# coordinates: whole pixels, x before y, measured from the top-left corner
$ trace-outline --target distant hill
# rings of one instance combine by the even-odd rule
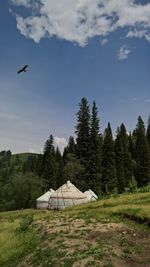
[[[1,151],[0,154],[0,167],[4,169],[4,168],[8,168],[14,166],[15,168],[18,167],[22,166],[26,161],[34,158],[40,154],[32,153],[27,153],[29,152],[23,153],[11,154],[11,152],[9,151]]]
[[[20,163],[20,164],[25,162],[26,161],[31,157],[31,158],[36,156],[40,154],[34,153],[24,152],[26,153],[22,153],[12,154],[11,158],[11,162],[13,163],[17,162],[18,158]]]

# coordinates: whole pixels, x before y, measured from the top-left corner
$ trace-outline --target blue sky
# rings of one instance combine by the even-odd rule
[[[99,111],[101,132],[107,125],[108,121],[110,121],[114,134],[117,127],[123,122],[128,130],[133,130],[137,122],[137,117],[141,115],[146,125],[150,111],[150,11],[150,1],[118,0],[111,0],[107,1],[101,0],[64,0],[60,1],[44,0],[4,0],[0,5],[0,57],[1,61],[0,76],[0,123],[1,127],[0,142],[0,150],[9,149],[14,153],[23,152],[42,152],[44,143],[50,134],[54,135],[56,144],[62,149],[70,135],[74,135],[78,105],[82,97],[86,97],[90,104],[95,100]],[[30,65],[27,73],[17,74],[17,69],[26,64]]]

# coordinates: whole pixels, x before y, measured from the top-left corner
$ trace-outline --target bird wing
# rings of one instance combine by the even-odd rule
[[[25,66],[17,71],[17,73],[21,73],[22,72],[27,70],[25,69],[29,66],[27,65],[25,65]]]
[[[25,69],[29,66],[27,65],[26,65],[22,68]]]
[[[24,70],[22,69],[21,69],[16,72],[19,73],[20,73]]]

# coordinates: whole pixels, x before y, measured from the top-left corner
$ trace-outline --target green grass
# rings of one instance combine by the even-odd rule
[[[143,227],[139,226],[138,222],[138,218],[149,221],[150,219],[150,192],[146,193],[126,194],[112,197],[109,199],[104,199],[93,203],[89,203],[69,208],[63,211],[57,212],[48,211],[28,210],[5,212],[0,212],[0,267],[7,267],[18,267],[33,266],[41,266],[45,267],[50,266],[62,266],[71,267],[76,261],[79,267],[83,261],[87,260],[87,267],[94,262],[94,266],[115,266],[112,259],[119,257],[120,262],[128,260],[132,257],[132,262],[137,261],[140,254],[140,260],[144,262],[145,266],[150,263],[149,254],[145,256],[146,247],[148,247],[147,232],[147,226]],[[110,229],[108,233],[98,231],[111,223],[122,223],[132,230],[126,230],[126,236],[122,235],[122,230],[115,230],[117,233]],[[120,256],[114,256],[117,250],[121,248]],[[127,216],[130,220],[123,218]],[[131,223],[132,219],[136,222]]]
[[[87,220],[87,221],[91,221],[91,219],[102,220],[103,218],[107,220],[112,219],[117,214],[125,213],[125,212],[132,215],[134,213],[137,217],[150,219],[150,192],[146,192],[148,193],[140,193],[121,195],[112,197],[109,199],[105,200],[101,200],[93,203],[89,203],[71,208],[65,210],[64,212],[69,213],[76,217],[81,217]]]
[[[36,237],[33,231],[29,231],[29,230],[25,233],[17,233],[16,229],[19,228],[19,220],[17,219],[18,220],[14,220],[14,222],[1,222],[0,233],[0,266],[14,266],[18,262],[20,258],[28,252],[36,245],[37,241]]]

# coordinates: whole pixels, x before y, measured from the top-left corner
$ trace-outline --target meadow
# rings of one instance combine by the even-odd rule
[[[45,267],[51,266],[56,267],[86,266],[119,267],[133,266],[132,267],[150,267],[150,234],[149,230],[150,222],[150,192],[144,193],[137,193],[117,195],[107,199],[102,199],[95,202],[69,208],[60,212],[33,210],[35,209],[5,212],[0,212],[0,267],[23,267],[27,266],[36,267],[38,266]]]

